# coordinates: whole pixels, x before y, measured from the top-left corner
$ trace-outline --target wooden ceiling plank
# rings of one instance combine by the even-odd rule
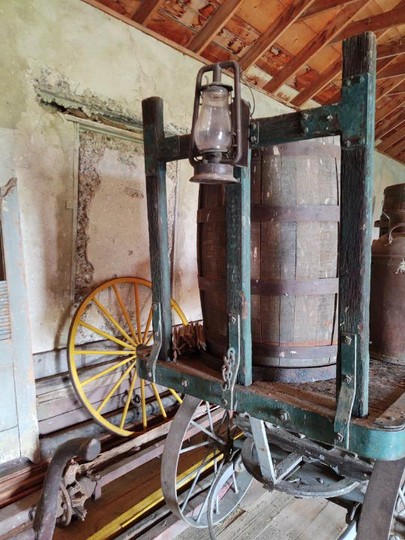
[[[379,144],[377,145],[377,149],[382,152],[384,152],[395,144],[401,139],[405,136],[404,134],[405,122],[405,121],[402,121],[397,127],[397,131],[392,134],[385,139]]]
[[[398,108],[404,105],[403,100],[401,96],[397,96],[396,98],[390,98],[388,102],[387,102],[379,108],[376,109],[376,122],[378,122],[382,120]]]
[[[333,42],[338,42],[355,35],[369,31],[375,31],[393,27],[398,25],[405,24],[405,1],[401,1],[395,8],[387,12],[353,22],[346,27],[334,37]]]
[[[377,58],[383,58],[388,57],[395,56],[399,54],[405,53],[405,39],[401,39],[397,41],[393,41],[377,46]]]
[[[147,25],[150,20],[155,12],[160,8],[164,1],[165,0],[144,0],[138,9],[132,19],[140,24]]]
[[[393,87],[389,90],[388,95],[394,95],[401,94],[405,93],[405,78],[404,78]]]
[[[398,77],[396,78],[386,79],[381,82],[377,85],[376,92],[376,102],[388,95],[392,95],[391,93],[395,94],[396,88],[399,88],[402,83],[405,82],[405,78]],[[400,93],[402,92],[397,92]]]
[[[202,30],[195,35],[188,45],[188,48],[199,55],[212,40],[222,29],[235,13],[244,0],[225,0],[217,10],[208,20],[206,24],[202,29]]]
[[[387,150],[387,153],[399,160],[404,157],[403,155],[405,151],[405,138],[402,138],[397,144]]]
[[[345,5],[354,3],[357,0],[316,0],[299,18],[300,21],[304,20],[309,18],[320,14],[335,8],[344,6]]]
[[[342,69],[342,58],[339,58],[326,70],[323,72],[317,82],[313,84],[301,92],[293,99],[291,103],[299,108],[309,100],[316,95],[335,79],[340,73]]]
[[[293,99],[291,103],[296,106],[300,107],[306,103],[310,99],[317,95],[320,92],[328,85],[334,81],[340,74],[342,69],[342,59],[340,58],[333,63],[330,67],[321,74],[319,80],[314,84],[304,90]],[[339,98],[340,91],[334,95],[333,100],[338,102]],[[377,39],[381,39],[386,33],[386,31],[380,33]],[[379,50],[377,45],[377,58],[378,56],[378,50]]]
[[[382,138],[399,125],[405,120],[405,110],[402,106],[401,108],[397,110],[391,114],[381,121],[376,124],[375,135],[376,140]]]
[[[384,67],[377,75],[377,79],[387,79],[399,76],[400,75],[405,75],[405,61],[401,62],[397,62]]]
[[[271,93],[276,91],[292,76],[303,66],[321,49],[332,41],[336,35],[340,32],[341,28],[350,23],[357,12],[367,4],[370,0],[359,0],[347,6],[340,11],[333,21],[332,21],[292,59],[288,62],[284,68],[280,71],[264,86],[264,90]]]
[[[288,6],[282,13],[248,50],[243,57],[239,60],[242,70],[246,70],[258,60],[277,40],[299,17],[315,0],[297,0]]]

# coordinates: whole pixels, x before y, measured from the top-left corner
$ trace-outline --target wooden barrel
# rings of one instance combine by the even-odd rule
[[[270,380],[289,381],[317,380],[334,377],[337,348],[337,310],[338,280],[337,276],[339,203],[340,147],[331,143],[308,141],[281,145],[254,152],[252,157],[251,258],[252,297],[251,301],[253,366],[255,376]],[[200,293],[207,344],[207,359],[220,368],[227,345],[225,186],[200,185],[198,219],[198,260]]]

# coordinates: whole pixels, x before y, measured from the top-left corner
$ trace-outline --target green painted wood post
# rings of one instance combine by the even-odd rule
[[[163,100],[157,97],[152,97],[142,101],[144,136],[144,147],[149,236],[149,243],[152,285],[152,300],[154,304],[160,304],[161,308],[162,336],[162,345],[158,359],[165,360],[171,359],[171,332],[172,326],[171,303],[170,270],[169,260],[168,237],[167,202],[166,193],[166,163],[159,159],[159,149],[164,145]],[[159,327],[158,313],[156,309],[153,313],[153,329],[156,334]]]
[[[367,33],[346,40],[343,44],[343,79],[342,100],[340,106],[340,123],[342,127],[341,230],[339,275],[340,279],[339,304],[339,327],[341,333],[357,335],[357,360],[356,393],[353,414],[362,417],[368,415],[369,357],[369,308],[371,261],[372,221],[372,201],[374,166],[375,83],[376,39],[373,33]],[[343,347],[340,339],[339,354],[352,354],[349,347]],[[358,121],[354,124],[352,119],[359,115]],[[346,336],[347,342],[356,343]],[[341,362],[338,360],[339,376]]]

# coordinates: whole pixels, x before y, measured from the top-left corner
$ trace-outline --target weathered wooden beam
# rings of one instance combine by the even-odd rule
[[[396,131],[382,140],[382,142],[377,145],[377,149],[383,153],[403,138],[405,137],[405,120],[396,127]]]
[[[205,48],[233,16],[244,0],[228,0],[222,3],[213,16],[210,17],[202,30],[195,35],[188,45],[189,49],[194,52],[200,54]]]
[[[369,72],[366,96],[359,96],[357,100],[365,106],[365,139],[358,144],[349,144],[342,132],[341,195],[341,216],[339,276],[339,327],[340,332],[338,362],[338,388],[341,381],[342,365],[356,359],[356,391],[353,412],[356,416],[366,416],[368,412],[369,356],[369,311],[372,223],[372,210],[374,142],[374,120],[375,67],[376,45],[375,37],[371,32],[350,39],[344,42],[343,80]],[[344,101],[348,86],[341,97]]]
[[[400,40],[388,42],[377,46],[377,57],[380,58],[395,56],[399,54],[405,53],[405,39],[400,39]]]
[[[380,79],[386,79],[396,77],[400,75],[404,75],[405,73],[405,61],[401,62],[392,63],[383,68],[378,74],[377,78]]]
[[[311,17],[316,16],[332,9],[343,6],[349,4],[353,3],[357,0],[316,0],[314,4],[311,5],[299,18],[300,22],[301,21]]]
[[[264,90],[271,93],[276,91],[292,76],[314,56],[320,50],[325,46],[330,43],[341,30],[345,26],[350,22],[360,9],[366,5],[369,0],[358,0],[342,9],[334,20],[330,23],[294,57],[286,65],[283,69],[279,72],[264,86]]]
[[[376,139],[379,139],[383,137],[402,123],[405,119],[405,108],[403,107],[398,108],[385,118],[377,123],[375,131]]]
[[[150,263],[152,283],[152,301],[156,309],[153,310],[153,328],[155,336],[161,329],[161,348],[159,354],[159,359],[164,360],[171,358],[171,337],[172,325],[169,253],[168,225],[166,195],[166,163],[159,159],[159,147],[163,144],[164,138],[163,115],[163,102],[161,98],[152,97],[142,101],[144,141],[144,152],[148,217]]]
[[[159,7],[163,4],[164,0],[143,0],[140,5],[132,19],[140,24],[147,25],[150,20],[155,12],[159,9]]]
[[[334,63],[329,66],[321,75],[318,81],[299,93],[291,102],[294,106],[300,107],[313,97],[315,96],[329,84],[338,77],[341,71],[342,67],[342,59],[338,58]]]
[[[371,31],[375,32],[375,31],[400,25],[405,23],[405,2],[401,1],[394,9],[381,14],[359,20],[351,23],[334,36],[333,42],[341,41],[347,38],[364,32]]]
[[[290,4],[282,13],[258,39],[249,49],[241,59],[239,60],[242,70],[246,70],[258,60],[277,40],[302,14],[315,0],[298,0]]]

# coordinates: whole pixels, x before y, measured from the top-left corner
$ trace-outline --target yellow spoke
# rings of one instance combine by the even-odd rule
[[[139,299],[138,288],[138,284],[134,283],[135,302],[136,316],[137,325],[138,339],[140,343],[142,338],[141,329],[140,306]]]
[[[136,359],[126,370],[115,384],[97,409],[97,412],[100,413],[110,399],[122,383],[124,380],[129,374],[136,364]]]
[[[80,349],[75,349],[74,352],[75,354],[92,355],[130,355],[134,353],[134,349],[128,350],[113,350],[109,349],[105,350],[100,350]]]
[[[116,286],[112,285],[114,291],[117,299],[121,308],[123,314],[127,323],[134,341],[138,344],[138,341],[131,321],[127,310],[124,304],[120,294]]]
[[[152,388],[154,392],[157,402],[158,402],[161,413],[164,418],[167,418],[167,414],[163,406],[158,390],[155,383],[151,383]]]
[[[145,343],[145,341],[147,334],[148,334],[152,319],[152,307],[149,312],[149,313],[145,329],[143,334],[142,343]]]
[[[96,298],[93,299],[97,306],[104,315],[118,330],[125,338],[126,339],[135,346],[138,344],[133,341],[133,340],[121,326],[114,318],[104,305]]]
[[[86,379],[81,382],[82,386],[84,386],[95,380],[96,380],[103,376],[108,374],[129,362],[134,359],[136,359],[136,354],[130,357],[125,359],[118,363],[113,365],[106,369]]]
[[[141,391],[141,397],[142,415],[142,419],[143,427],[146,428],[147,426],[147,419],[146,408],[145,389],[145,382],[142,378],[140,387]]]
[[[80,320],[79,322],[81,326],[82,326],[107,339],[107,340],[115,342],[115,343],[133,351],[133,346],[103,331],[87,323],[81,319]]]
[[[122,415],[119,428],[120,426],[121,430],[124,426],[128,411],[134,389],[135,383],[137,379],[137,373],[136,371],[132,379],[128,394],[124,408]]]
[[[183,401],[179,394],[173,389],[169,388],[168,389],[180,404],[182,404]]]

